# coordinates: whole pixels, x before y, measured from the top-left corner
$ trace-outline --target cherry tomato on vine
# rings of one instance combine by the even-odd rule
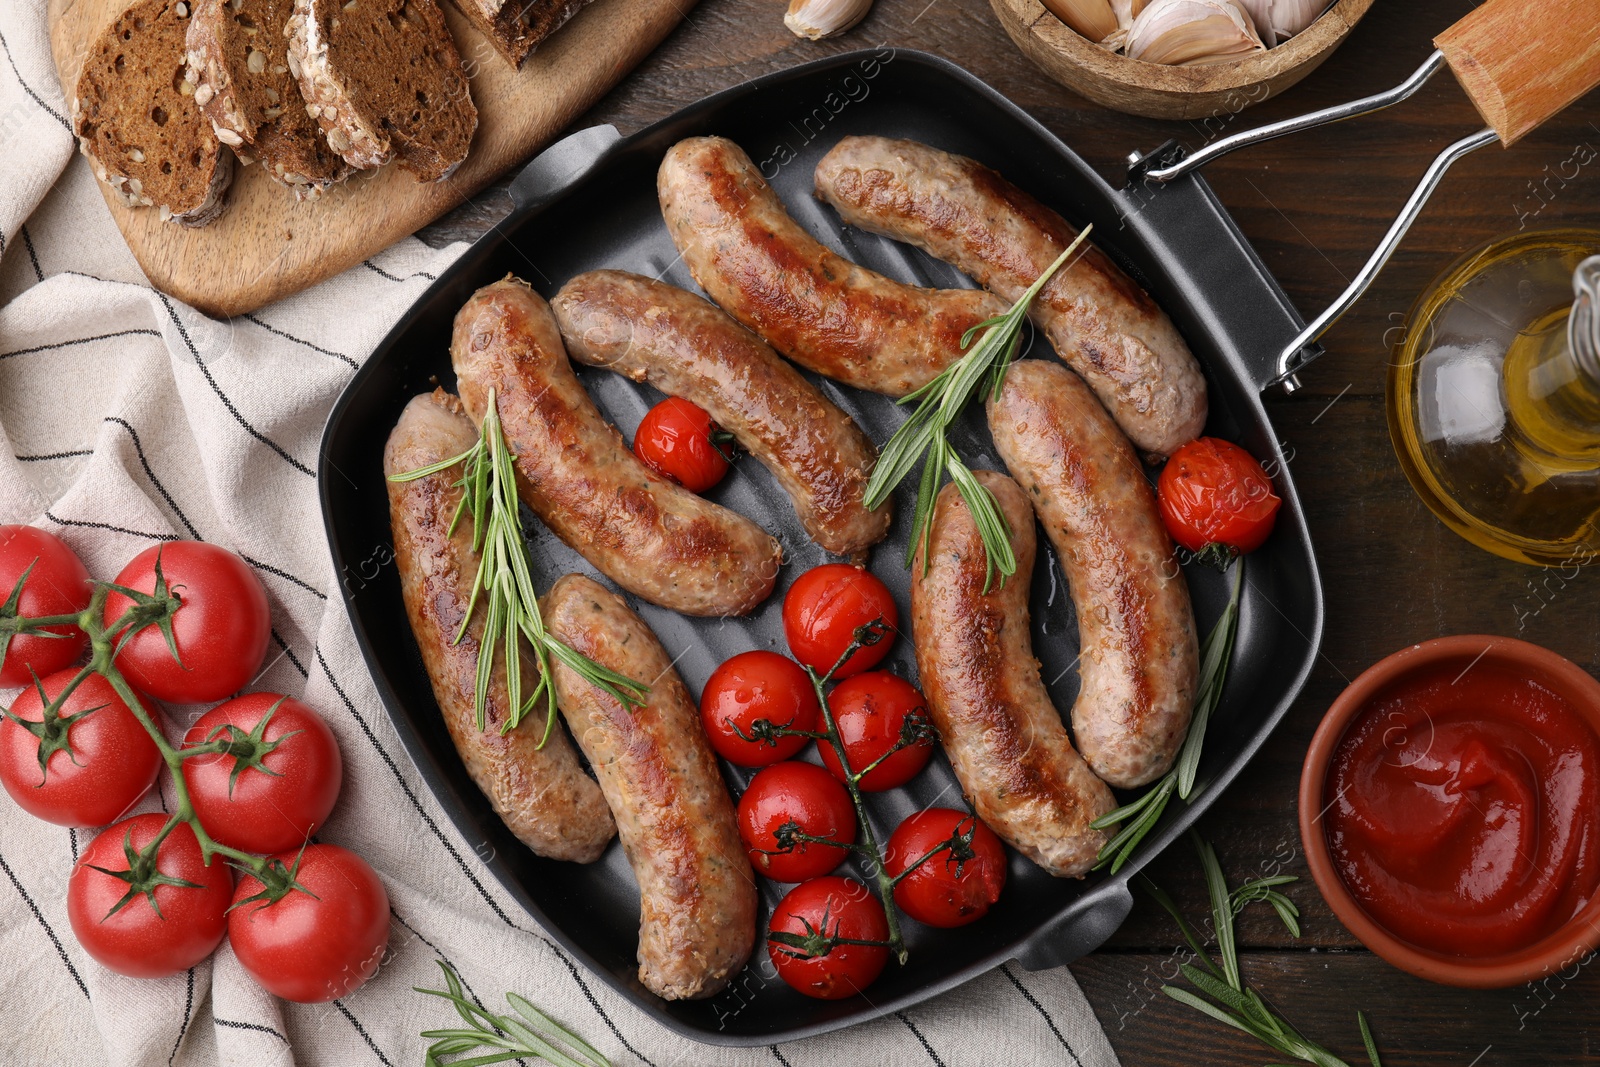
[[[152,812],[132,817],[103,830],[85,849],[73,869],[67,889],[68,917],[76,938],[93,958],[116,973],[149,979],[178,973],[202,961],[219,945],[227,929],[227,911],[233,890],[230,868],[220,856],[206,866],[195,834],[186,823],[177,823],[155,852],[153,869],[144,869],[143,861],[130,861],[126,849],[141,850],[161,831],[169,816]],[[138,885],[105,871],[133,873]],[[141,888],[149,886],[155,903]]]
[[[838,684],[829,695],[829,704],[852,771],[858,773],[882,759],[858,780],[858,788],[867,793],[895,788],[911,780],[928,764],[933,754],[934,735],[922,693],[897,675],[884,671],[856,675]],[[831,742],[818,741],[818,750],[828,770],[842,783],[848,777]],[[903,738],[911,743],[894,751]]]
[[[815,566],[795,579],[785,596],[782,615],[787,642],[795,658],[821,675],[829,671],[849,647],[857,629],[880,619],[889,630],[877,643],[859,648],[833,676],[836,680],[867,670],[881,662],[891,649],[899,615],[892,595],[883,582],[862,568],[840,562]]]
[[[836,937],[887,942],[888,928],[882,904],[863,883],[849,878],[830,876],[810,880],[793,888],[774,909],[767,942],[768,952],[780,978],[800,993],[819,999],[837,1000],[862,992],[881,974],[890,954],[887,945],[827,945],[824,939]],[[807,947],[771,939],[774,932],[813,942]]]
[[[891,877],[899,879],[893,891],[895,903],[912,918],[934,927],[951,928],[966,925],[984,916],[999,898],[1006,880],[1006,857],[999,839],[986,825],[968,812],[944,808],[930,808],[909,816],[892,834],[885,851],[885,869]],[[930,856],[941,845],[951,846]],[[912,868],[925,855],[927,859]]]
[[[788,760],[766,768],[755,774],[736,807],[739,831],[754,870],[778,882],[799,882],[833,872],[849,854],[845,846],[855,841],[857,827],[855,811],[849,794],[825,769],[809,763]],[[780,830],[787,831],[794,828],[808,835],[839,841],[840,845],[780,839]]]
[[[1,613],[31,618],[80,613],[88,604],[93,592],[88,572],[80,560],[60,539],[45,531],[24,525],[0,525],[0,603],[13,609]],[[87,644],[87,636],[76,626],[49,627],[48,633],[64,635],[60,637],[26,634],[15,636],[4,650],[0,669],[0,688],[27,685],[34,674],[42,677],[68,666],[80,656]],[[24,573],[28,574],[15,605],[8,603]]]
[[[260,582],[247,564],[231,551],[203,541],[178,541],[148,548],[129,562],[117,576],[114,584],[148,594],[156,590],[155,568],[159,557],[165,588],[181,602],[170,621],[182,664],[175,660],[158,625],[149,625],[132,637],[116,657],[115,663],[133,687],[158,699],[183,704],[217,701],[237,692],[253,678],[264,661],[270,633],[269,606]],[[104,624],[111,627],[134,602],[126,596],[112,591],[105,604]]]
[[[243,968],[273,995],[298,1003],[321,1003],[348,995],[365,983],[377,970],[387,943],[389,924],[388,896],[375,871],[356,854],[332,844],[311,844],[301,853],[286,853],[275,857],[307,892],[291,888],[278,900],[251,899],[266,888],[260,879],[248,874],[241,877],[227,921],[229,941]]]
[[[768,650],[756,650],[734,655],[716,668],[701,694],[700,709],[704,730],[717,754],[740,767],[761,767],[787,759],[799,752],[810,740],[802,736],[780,736],[769,741],[756,739],[757,721],[765,720],[775,726],[813,732],[820,708],[814,687],[802,668],[790,659]]]
[[[299,701],[272,693],[252,693],[220,704],[200,718],[185,735],[185,747],[212,741],[229,742],[230,753],[187,757],[182,769],[195,811],[206,831],[218,842],[250,853],[267,854],[297,849],[329,817],[342,785],[342,759],[332,731],[315,711]]]
[[[45,703],[56,698],[79,672],[72,667],[41,679],[45,699],[31,683],[16,699],[0,728],[0,782],[18,805],[36,817],[59,825],[100,828],[122,817],[153,786],[163,761],[158,749],[142,725],[104,677],[90,673],[63,702],[52,725],[40,725],[38,734],[17,720],[43,724]],[[41,768],[41,751],[48,762]]]
[[[1177,448],[1157,479],[1158,500],[1165,525],[1176,542],[1194,553],[1215,542],[1244,554],[1259,548],[1271,532],[1281,503],[1261,465],[1248,452],[1233,443],[1217,438],[1203,437]]]
[[[719,483],[730,468],[727,440],[705,410],[685,399],[668,397],[650,409],[641,421],[635,433],[633,449],[639,459],[657,473],[695,493],[703,493]]]

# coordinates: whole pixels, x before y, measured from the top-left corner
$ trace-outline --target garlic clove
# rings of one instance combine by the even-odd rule
[[[1238,0],[1239,4],[1249,13],[1264,43],[1270,48],[1305,30],[1331,6],[1332,0]]]
[[[1131,26],[1126,39],[1125,54],[1131,58],[1153,63],[1198,66],[1229,62],[1265,49],[1265,44],[1257,33],[1250,16],[1235,0],[1151,0]]]
[[[791,0],[783,23],[797,36],[811,40],[818,40],[840,34],[850,29],[863,19],[871,8],[872,0]]]
[[[1123,28],[1111,0],[1041,0],[1045,7],[1070,28],[1093,42],[1103,43]]]

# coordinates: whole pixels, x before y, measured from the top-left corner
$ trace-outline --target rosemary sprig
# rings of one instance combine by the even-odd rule
[[[1263,894],[1272,890],[1261,888],[1266,882],[1276,886],[1297,880],[1290,875],[1259,879],[1230,891],[1213,848],[1192,831],[1190,835],[1202,863],[1211,903],[1220,963],[1210,956],[1192,926],[1185,920],[1168,895],[1146,879],[1151,897],[1174,918],[1201,967],[1185,962],[1179,970],[1204,996],[1170,984],[1161,987],[1165,995],[1251,1036],[1275,1052],[1318,1067],[1351,1067],[1347,1062],[1306,1037],[1269,1007],[1264,999],[1241,979],[1233,922],[1240,908],[1254,899],[1271,899]],[[1364,1014],[1357,1012],[1357,1023],[1372,1067],[1383,1067]],[[1289,923],[1290,931],[1298,938],[1298,925]]]
[[[946,432],[977,391],[997,398],[1007,370],[1019,353],[1022,326],[1034,297],[1091,234],[1092,223],[1063,251],[1006,313],[973,326],[961,338],[961,348],[970,350],[930,382],[898,401],[902,404],[916,403],[916,408],[885,444],[864,493],[867,508],[878,508],[909,473],[919,457],[924,457],[906,564],[910,568],[917,550],[930,534],[933,507],[945,473],[956,484],[973,517],[986,551],[986,593],[998,571],[1001,583],[1017,571],[1008,524],[992,494],[975,477],[946,439]],[[982,330],[975,345],[971,341]]]
[[[540,745],[549,739],[556,718],[556,695],[551,679],[551,659],[556,659],[627,707],[636,707],[649,688],[583,656],[548,633],[544,625],[531,576],[516,487],[513,460],[501,428],[495,391],[491,388],[478,440],[461,454],[418,469],[390,476],[391,481],[408,482],[461,465],[461,478],[454,484],[464,490],[449,530],[452,534],[464,513],[472,515],[474,552],[480,558],[467,611],[454,640],[458,643],[463,639],[481,595],[485,600],[485,617],[476,674],[475,701],[478,729],[485,730],[487,701],[498,647],[504,659],[509,712],[501,733],[514,729],[542,696],[546,703],[545,732]],[[538,664],[538,680],[532,692],[523,699],[520,637],[527,640]]]
[[[450,1000],[465,1023],[465,1028],[422,1031],[422,1037],[434,1040],[425,1053],[425,1067],[447,1067],[446,1056],[460,1056],[482,1049],[496,1050],[453,1061],[454,1067],[477,1067],[525,1058],[541,1059],[563,1067],[610,1067],[610,1062],[602,1054],[516,993],[505,994],[515,1014],[497,1015],[477,1006],[464,996],[461,982],[449,964],[439,961],[446,980],[446,991],[413,987],[417,992]]]
[[[1190,727],[1174,767],[1138,799],[1094,821],[1091,825],[1093,829],[1107,829],[1120,823],[1126,824],[1101,850],[1097,857],[1096,870],[1109,864],[1113,874],[1119,871],[1142,841],[1159,821],[1169,800],[1175,792],[1185,802],[1192,793],[1209,719],[1220,700],[1236,636],[1244,568],[1244,556],[1239,556],[1234,564],[1229,600],[1222,615],[1207,636],[1201,650],[1201,669]]]

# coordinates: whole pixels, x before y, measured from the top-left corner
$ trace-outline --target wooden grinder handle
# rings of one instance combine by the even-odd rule
[[[1509,146],[1600,83],[1600,32],[1596,32],[1600,6],[1595,0],[1489,0],[1434,39],[1459,82],[1503,144]]]

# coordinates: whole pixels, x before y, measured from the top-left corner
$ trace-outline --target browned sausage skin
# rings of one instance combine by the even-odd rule
[[[733,806],[701,727],[696,707],[655,635],[618,597],[587,577],[570,573],[557,581],[544,600],[544,618],[551,633],[578,652],[611,669],[651,686],[644,705],[629,709],[558,661],[552,672],[563,716],[593,767],[617,821],[621,841],[641,891],[639,978],[648,989],[666,999],[699,999],[717,994],[747,961],[755,941],[757,895],[752,871],[737,832]]]
[[[796,223],[743,150],[726,138],[697,137],[678,142],[667,153],[658,173],[658,191],[666,225],[696,282],[728,313],[758,334],[782,354],[814,372],[863,389],[898,398],[925,384],[961,355],[960,339],[971,326],[1004,312],[1005,306],[993,295],[975,290],[934,290],[905,285],[861,267],[830,251]]]
[[[912,565],[912,632],[921,684],[951,765],[979,817],[1013,847],[1057,877],[1080,877],[1092,867],[1108,836],[1089,824],[1117,806],[1109,788],[1090,771],[1073,747],[1060,717],[1039,677],[1029,629],[1028,581],[1037,551],[1034,518],[1024,494],[1010,478],[996,472],[978,471],[974,475],[993,493],[1010,526],[1018,570],[1012,578],[985,593],[986,555],[976,524],[954,484],[945,486],[937,498],[927,550]]]
[[[872,136],[844,137],[817,165],[816,195],[833,206],[847,223],[916,245],[937,258],[948,261],[1009,302],[1015,301],[1076,237],[1078,232],[1056,213],[982,164],[916,142]],[[1160,457],[1202,433],[1207,413],[1206,384],[1197,363],[1165,312],[1101,251],[1093,248],[1051,278],[1029,311],[1063,360],[1083,377],[1137,447]]]
[[[1057,551],[1069,583],[1079,623],[1081,689],[1071,715],[1076,744],[1091,768],[1110,785],[1128,789],[1148,783],[1168,771],[1186,732],[1192,710],[1198,671],[1198,645],[1186,581],[1173,565],[1174,551],[1137,457],[1128,442],[1081,379],[1056,363],[1025,359],[1011,366],[999,397],[988,402],[988,424],[998,451],[1027,496]]]
[[[602,270],[579,275],[567,283],[551,302],[569,354],[579,362],[612,370],[699,405],[774,475],[791,499],[803,525],[818,545],[841,556],[859,553],[886,537],[891,516],[888,504],[868,511],[861,500],[877,451],[851,418],[829,401],[766,344],[705,299],[668,284],[624,271]]]
[[[616,429],[604,420],[572,371],[554,317],[545,301],[520,280],[509,278],[476,291],[456,316],[451,353],[462,401],[474,420],[484,417],[489,389],[494,389],[505,438],[516,460],[520,496],[554,533],[620,586],[651,602],[692,616],[745,615],[770,594],[782,559],[778,543],[748,519],[697,496],[648,470],[626,447]]]
[[[406,610],[446,726],[469,774],[516,837],[540,856],[587,863],[600,857],[616,829],[598,785],[584,773],[564,732],[555,728],[541,749],[546,724],[542,705],[528,712],[514,730],[501,734],[508,710],[504,661],[496,664],[488,695],[484,729],[478,729],[475,706],[476,671],[484,608],[480,605],[460,644],[454,639],[468,608],[477,562],[471,548],[473,523],[466,517],[450,532],[460,495],[453,469],[407,482],[387,482],[395,553]],[[479,435],[456,399],[440,390],[411,400],[385,445],[384,467],[386,476],[412,471],[459,454],[471,447]],[[528,674],[536,671],[531,653],[525,652],[522,661]],[[525,692],[536,680],[524,679]]]

